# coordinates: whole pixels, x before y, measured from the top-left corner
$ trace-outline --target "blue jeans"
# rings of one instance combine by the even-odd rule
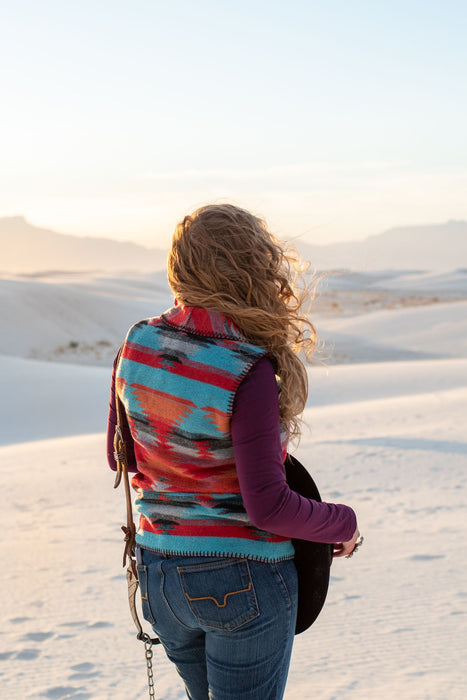
[[[138,549],[137,554],[143,614],[161,640],[168,657],[175,664],[191,700],[280,700],[284,694],[294,636],[297,606],[297,575],[293,559],[272,564],[244,559],[212,557],[176,556],[155,553],[145,549]]]

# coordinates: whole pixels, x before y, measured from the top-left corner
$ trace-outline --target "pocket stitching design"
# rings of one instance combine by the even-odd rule
[[[190,597],[188,593],[184,592],[186,596],[190,602],[205,600],[213,600],[218,608],[224,608],[227,603],[227,598],[232,595],[235,595],[239,593],[250,592],[252,587],[251,581],[250,581],[247,588],[235,591],[229,592],[224,595],[224,600],[223,604],[220,604],[215,597],[211,596],[198,597],[194,598]]]
[[[216,562],[212,568],[221,568],[224,566],[230,566],[234,564],[241,567],[243,571],[243,575],[247,577],[248,583],[248,588],[227,593],[224,598],[224,604],[220,605],[215,597],[211,596],[206,596],[199,598],[191,598],[185,589],[184,580],[184,575],[192,572],[205,570],[211,568],[213,562],[207,562],[202,564],[177,567],[180,578],[180,582],[190,608],[198,622],[211,628],[216,629],[232,631],[238,628],[259,616],[260,614],[248,564],[246,560],[233,562],[225,559],[221,562]],[[201,613],[192,603],[199,600],[213,600],[218,608],[224,608],[227,602],[226,598],[233,593],[248,593],[249,609],[244,611],[244,614],[229,622],[218,620],[208,620]]]

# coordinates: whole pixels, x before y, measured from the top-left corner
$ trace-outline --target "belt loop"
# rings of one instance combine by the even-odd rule
[[[141,565],[143,564],[142,555],[142,550],[137,544],[135,550],[136,557],[136,561],[137,565]]]

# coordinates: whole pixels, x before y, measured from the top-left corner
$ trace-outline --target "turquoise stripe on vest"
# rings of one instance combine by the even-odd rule
[[[295,551],[291,540],[279,542],[260,542],[243,538],[207,537],[184,537],[172,535],[154,535],[150,533],[138,531],[136,535],[136,543],[142,547],[158,552],[175,555],[208,556],[233,557],[243,557],[259,561],[274,562],[294,558]]]

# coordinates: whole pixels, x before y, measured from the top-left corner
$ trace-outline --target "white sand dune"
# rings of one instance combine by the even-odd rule
[[[86,434],[105,430],[109,396],[109,368],[46,362],[3,356],[0,363],[0,384],[9,400],[0,402],[0,445],[65,436]]]
[[[349,291],[353,290],[358,291],[364,289],[379,289],[387,291],[399,291],[407,293],[420,292],[431,296],[439,292],[444,293],[451,293],[467,295],[467,269],[462,268],[443,272],[413,270],[403,271],[394,269],[367,271],[345,269],[330,271],[324,278],[321,284],[328,289],[340,289]]]
[[[420,307],[378,310],[371,313],[344,318],[320,318],[319,329],[321,337],[325,342],[325,352],[333,361],[348,362],[377,362],[391,360],[467,357],[467,301],[457,301],[448,303],[427,305]]]
[[[399,395],[395,395],[393,375],[378,386],[377,396],[355,403],[336,403],[307,409],[306,417],[313,430],[313,440],[306,432],[297,455],[310,467],[326,499],[349,503],[357,509],[366,540],[360,552],[351,560],[335,561],[327,606],[314,627],[296,640],[286,700],[349,698],[357,700],[379,698],[430,699],[465,697],[462,650],[466,632],[465,547],[465,422],[462,417],[467,398],[465,366],[457,365],[460,387],[442,389],[436,377],[436,363],[413,363],[426,391],[407,394],[401,376],[398,380]],[[8,495],[2,509],[5,563],[1,573],[7,616],[1,659],[2,698],[136,699],[146,697],[144,657],[141,643],[135,641],[126,601],[126,586],[120,567],[121,550],[119,524],[124,516],[124,493],[112,491],[112,475],[105,464],[102,434],[0,447],[0,475],[3,493]],[[158,697],[171,700],[185,697],[179,679],[160,649],[155,650]],[[344,371],[338,379],[347,398],[354,390],[344,382],[357,379]],[[362,365],[352,368],[363,381],[374,368]]]
[[[306,426],[297,456],[310,468],[327,500],[348,503],[356,508],[366,543],[353,559],[335,561],[327,605],[313,628],[296,639],[285,700],[393,700],[458,700],[467,696],[463,652],[467,622],[465,493],[467,458],[465,420],[467,401],[466,302],[457,302],[347,316],[321,317],[319,325],[350,363],[310,369],[310,397],[305,415]],[[0,284],[3,295],[0,382],[6,399],[0,403],[0,482],[4,496],[1,512],[3,551],[2,581],[4,620],[0,658],[0,698],[10,700],[49,698],[55,700],[136,700],[147,697],[143,645],[136,641],[127,605],[119,526],[124,518],[124,493],[112,491],[113,476],[106,464],[104,435],[110,376],[110,359],[131,322],[163,310],[170,302],[165,286],[153,278],[56,277]],[[185,697],[180,680],[159,647],[155,651],[157,698],[179,700]],[[84,343],[57,356],[57,347],[71,341]],[[38,356],[62,361],[46,362],[29,358],[35,346]],[[107,339],[100,358],[96,342]],[[361,361],[369,347],[371,361]]]
[[[52,275],[36,278],[12,277],[0,279],[0,302],[2,329],[0,341],[0,354],[58,361],[108,365],[130,325],[138,320],[161,313],[172,303],[166,280],[166,273],[134,277],[93,276],[90,272],[73,275]]]
[[[451,271],[442,273],[432,272],[417,272],[409,274],[395,274],[392,279],[385,279],[384,284],[384,289],[402,289],[408,291],[423,291],[433,293],[440,291],[450,291],[467,293],[467,269],[462,268]]]
[[[159,314],[171,305],[172,299],[164,271],[153,275],[94,275],[89,273],[0,278],[0,318],[2,329],[0,340],[0,354],[61,362],[109,366],[129,326],[138,320]],[[353,274],[326,279],[313,316],[320,336],[327,342],[325,353],[330,363],[389,361],[393,360],[467,357],[467,292],[458,281],[459,272],[433,277],[423,275],[425,287],[418,289],[416,297],[411,297],[406,274],[394,271],[390,273]],[[439,299],[459,298],[456,302],[433,303],[434,292],[429,288],[429,280],[433,281]],[[399,292],[384,289],[401,279]],[[384,308],[385,299],[399,308]],[[343,313],[336,313],[334,303]],[[419,303],[425,304],[419,313]],[[411,308],[403,308],[406,302]]]
[[[350,405],[355,403],[355,410],[359,410],[359,402],[377,401],[381,398],[416,396],[455,389],[467,385],[467,359],[452,359],[448,360],[407,361],[331,366],[327,368],[315,366],[309,370],[309,385],[310,389],[307,407],[323,407],[338,404]]]

